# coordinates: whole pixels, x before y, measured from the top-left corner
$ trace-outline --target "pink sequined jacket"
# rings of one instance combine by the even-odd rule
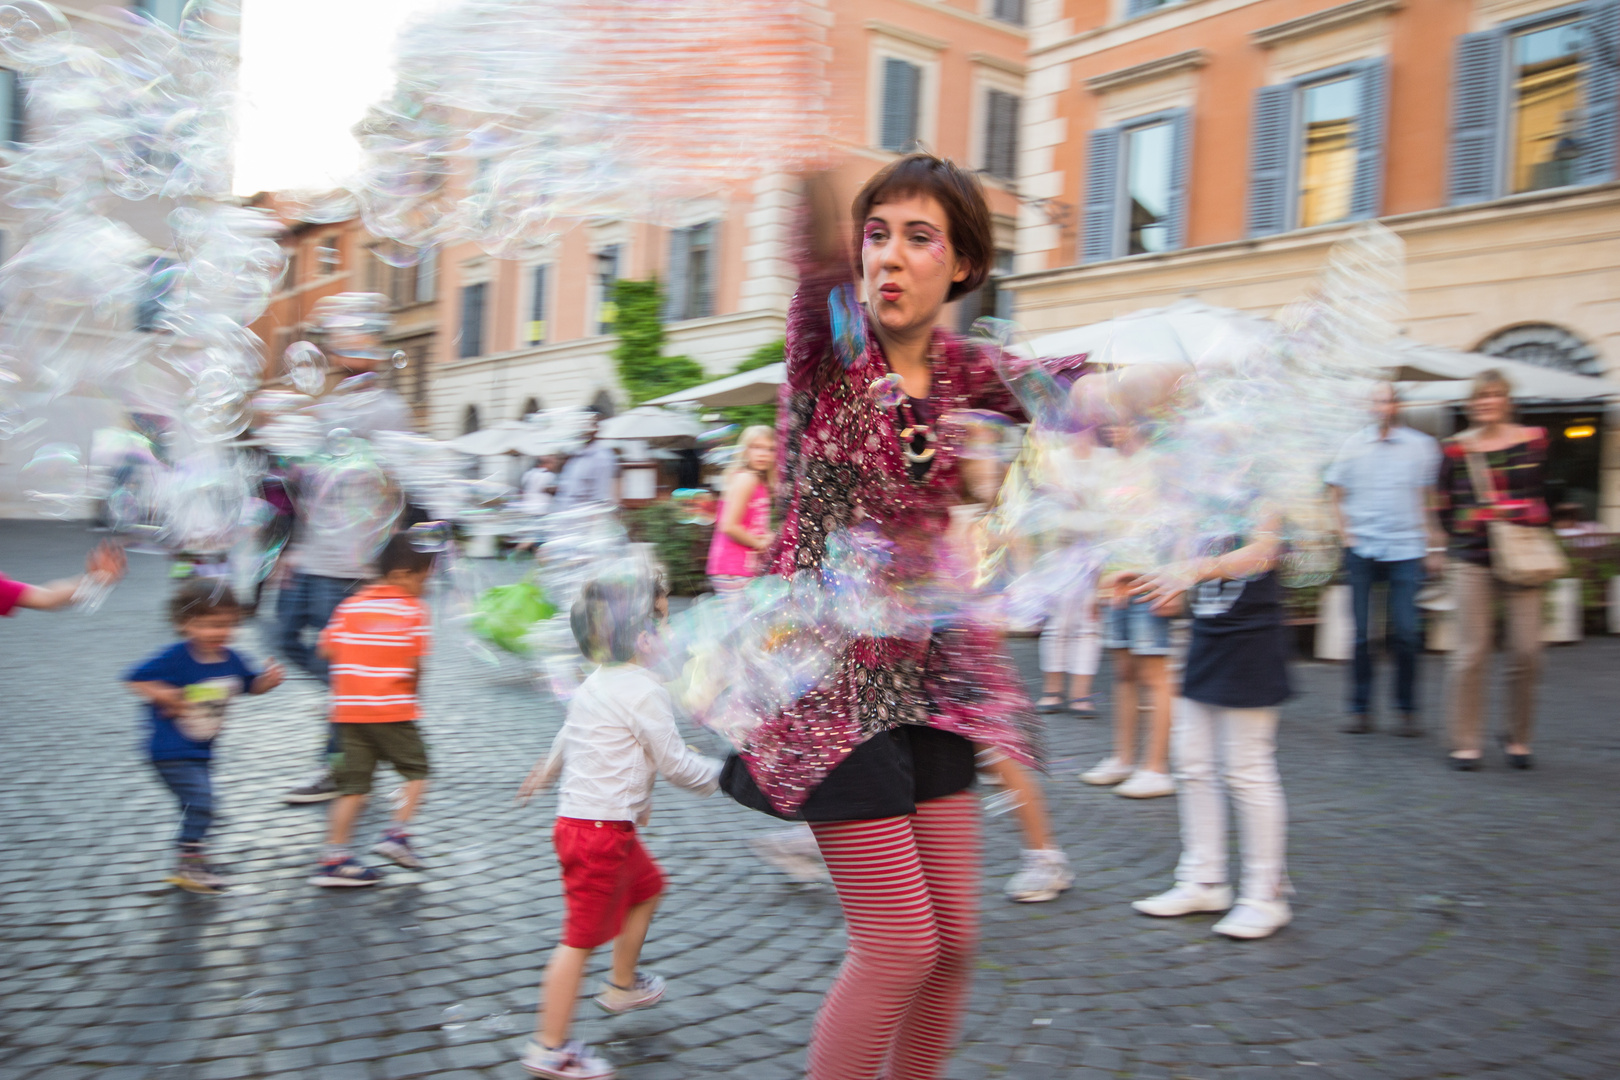
[[[960,502],[959,446],[944,427],[930,467],[921,479],[911,479],[903,453],[896,410],[880,406],[867,391],[889,368],[872,333],[865,353],[847,370],[833,345],[827,296],[848,272],[805,273],[790,308],[786,336],[787,380],[780,393],[778,415],[779,537],[766,556],[770,572],[791,576],[823,565],[829,533],[860,521],[871,522],[893,546],[893,568],[900,578],[925,578],[944,545],[951,506]],[[979,624],[957,623],[917,639],[889,637],[860,639],[847,648],[833,672],[814,690],[762,724],[739,751],[756,786],[777,813],[792,816],[826,776],[865,740],[903,724],[924,725],[991,746],[1032,765],[1033,715],[1021,681],[995,632]],[[966,409],[992,410],[1022,420],[1022,409],[976,346],[942,330],[935,330],[929,410],[935,418]]]

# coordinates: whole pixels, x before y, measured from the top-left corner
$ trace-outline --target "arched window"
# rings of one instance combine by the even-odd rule
[[[598,391],[591,402],[591,407],[601,413],[605,419],[616,415],[616,405],[612,396],[606,389]]]
[[[536,397],[531,396],[526,399],[523,405],[520,415],[520,419],[526,418],[541,411],[541,404]]]
[[[470,404],[465,407],[462,424],[462,434],[470,434],[480,430],[480,420],[478,408],[475,404]]]
[[[1475,351],[1487,355],[1500,357],[1575,374],[1598,376],[1603,375],[1603,364],[1592,348],[1571,332],[1553,324],[1529,323],[1511,327],[1495,332],[1479,344]]]

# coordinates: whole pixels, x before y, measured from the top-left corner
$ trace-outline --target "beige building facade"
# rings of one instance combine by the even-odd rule
[[[1620,383],[1620,178],[1617,170],[1620,13],[1612,4],[1562,4],[1545,0],[1191,0],[1169,4],[1149,0],[1035,0],[1021,152],[1017,274],[1007,281],[1019,322],[1035,333],[1074,327],[1185,298],[1266,314],[1302,295],[1324,264],[1328,249],[1360,220],[1377,218],[1407,244],[1408,336],[1422,343],[1509,357]],[[1558,468],[1585,477],[1568,494],[1612,529],[1620,529],[1620,415],[1589,404],[1563,412],[1526,405],[1535,421],[1550,424]],[[1586,416],[1597,419],[1599,447],[1583,442]]]

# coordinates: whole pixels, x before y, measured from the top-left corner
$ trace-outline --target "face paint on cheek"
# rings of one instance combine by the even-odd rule
[[[944,234],[931,230],[927,230],[924,235],[928,237],[926,247],[927,251],[936,263],[942,264],[946,263],[946,240]]]

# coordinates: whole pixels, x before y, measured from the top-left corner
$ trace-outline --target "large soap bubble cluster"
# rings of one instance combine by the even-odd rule
[[[408,264],[426,247],[459,240],[473,240],[498,258],[546,247],[569,219],[600,217],[673,221],[683,200],[713,196],[775,170],[802,168],[821,154],[824,124],[818,29],[804,0],[464,0],[409,26],[398,41],[396,90],[357,128],[364,159],[353,191],[369,230],[399,244],[381,255]],[[310,218],[350,217],[353,204],[324,198],[303,209]]]

